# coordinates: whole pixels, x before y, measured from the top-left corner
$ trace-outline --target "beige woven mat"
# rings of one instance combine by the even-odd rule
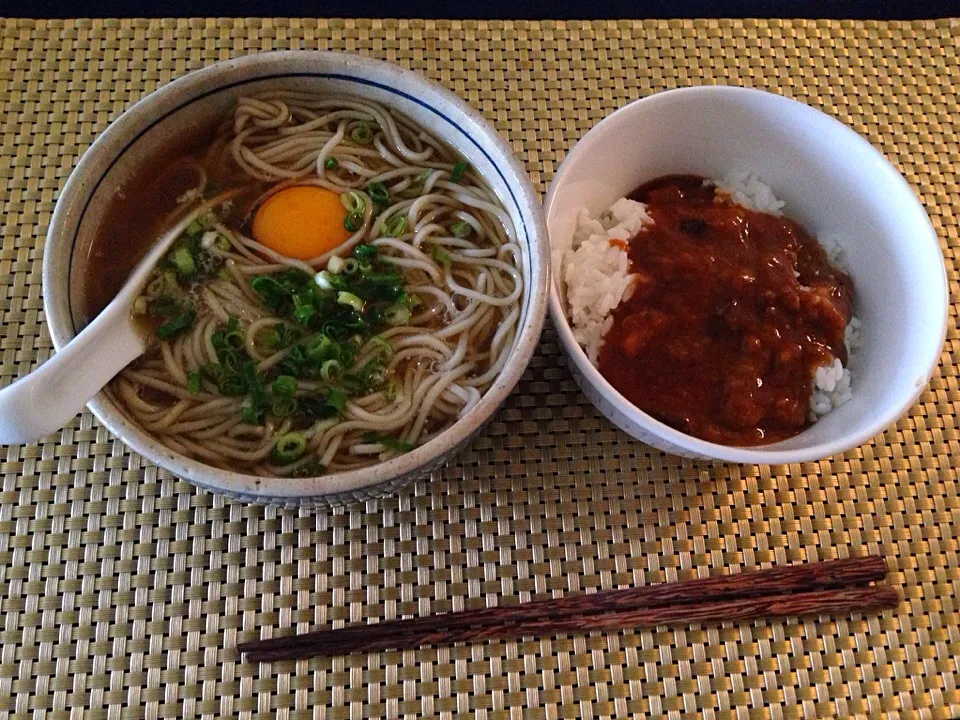
[[[24,373],[51,353],[41,310],[41,244],[58,190],[84,148],[129,103],[177,76],[223,57],[274,48],[330,48],[385,57],[441,81],[494,119],[543,191],[567,148],[598,119],[633,98],[678,85],[723,82],[765,87],[806,101],[856,128],[889,156],[922,197],[945,250],[954,305],[941,369],[910,415],[866,446],[829,461],[775,468],[696,463],[661,454],[619,433],[588,404],[560,363],[557,341],[549,330],[523,383],[483,436],[445,470],[392,498],[342,511],[282,511],[224,501],[147,465],[85,415],[41,444],[0,449],[0,717],[39,718],[377,717],[582,718],[700,715],[710,718],[786,718],[839,716],[960,717],[960,555],[958,331],[958,105],[960,24],[948,21],[921,23],[679,21],[567,24],[223,20],[5,22],[0,51],[0,385]],[[815,560],[869,551],[888,555],[904,600],[897,613],[827,621],[790,621],[540,639],[378,654],[262,667],[238,661],[234,643],[274,631],[526,600],[538,595],[675,579],[764,564]]]

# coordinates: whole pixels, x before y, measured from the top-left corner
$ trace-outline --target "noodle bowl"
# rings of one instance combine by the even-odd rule
[[[190,226],[153,275],[135,308],[156,338],[149,352],[122,372],[110,386],[115,399],[135,421],[172,450],[216,466],[261,475],[315,475],[360,467],[398,455],[442,432],[477,403],[505,365],[516,341],[524,291],[522,256],[511,220],[488,185],[447,147],[393,111],[366,100],[284,91],[242,97],[203,153],[180,161],[180,170],[190,174],[191,187],[180,195],[174,216],[189,215]],[[300,224],[286,222],[282,202],[312,212],[335,193],[342,204]],[[332,216],[344,237],[331,248],[307,243]],[[282,243],[296,252],[281,252],[269,243]]]

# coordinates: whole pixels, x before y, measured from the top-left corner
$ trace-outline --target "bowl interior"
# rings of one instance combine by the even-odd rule
[[[252,499],[268,500],[332,497],[345,493],[361,498],[363,488],[423,474],[468,441],[475,434],[515,386],[535,347],[546,312],[547,249],[538,200],[524,172],[506,145],[474,110],[425,78],[388,64],[348,55],[313,52],[284,52],[251,56],[218,64],[182,78],[133,106],[99,138],[85,155],[65,187],[52,223],[45,253],[44,286],[47,315],[56,348],[64,345],[83,325],[81,300],[88,282],[96,282],[96,271],[89,267],[89,250],[116,190],[146,162],[169,153],[169,149],[187,135],[210,128],[227,114],[239,97],[267,90],[287,89],[327,95],[338,94],[372,100],[395,109],[456,150],[485,178],[509,213],[517,231],[526,286],[518,341],[504,370],[474,409],[438,437],[400,457],[365,469],[316,478],[274,480],[218,470],[171,452],[152,439],[127,417],[104,391],[89,406],[114,433],[147,458],[201,485]]]
[[[804,225],[815,237],[836,236],[856,288],[856,314],[863,323],[863,343],[851,366],[854,377],[854,398],[796,437],[766,446],[741,450],[737,459],[755,462],[778,461],[802,449],[819,448],[822,457],[863,442],[904,412],[930,378],[942,345],[946,316],[946,282],[942,256],[927,215],[902,177],[871,145],[840,123],[805,105],[766,92],[723,87],[687,89],[660,94],[634,103],[609,116],[585,136],[565,160],[552,186],[546,209],[554,270],[554,293],[562,300],[558,261],[571,242],[578,208],[585,207],[595,214],[646,181],[665,174],[688,173],[718,178],[740,169],[756,173],[786,205],[784,212]],[[707,456],[723,457],[716,446],[661,426],[675,441],[685,438]],[[571,355],[590,382],[607,384],[576,346]],[[659,425],[606,386],[638,418]],[[573,338],[564,320],[559,328],[569,350]]]

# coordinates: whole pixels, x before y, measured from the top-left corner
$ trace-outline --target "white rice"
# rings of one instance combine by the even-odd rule
[[[770,188],[759,180],[756,176],[747,171],[737,171],[726,176],[722,179],[714,181],[716,188],[721,192],[729,195],[733,202],[749,209],[779,216],[785,203],[777,199]]]
[[[566,289],[566,301],[575,338],[585,350],[592,363],[596,365],[605,334],[613,324],[612,312],[622,300],[629,297],[632,282],[627,251],[609,240],[627,240],[654,223],[642,204],[622,197],[596,218],[585,209],[579,211],[571,247],[563,254],[561,270]],[[851,370],[861,338],[861,322],[854,315],[844,332],[849,362],[846,367],[837,359],[815,370],[808,417],[813,421],[849,401],[853,395],[853,378]],[[733,202],[757,211],[780,215],[785,203],[777,199],[770,188],[751,173],[739,171],[714,182],[718,190],[729,195]],[[819,239],[831,263],[840,270],[847,269],[841,243],[835,236],[825,235]]]
[[[644,205],[622,197],[596,219],[585,209],[580,210],[572,248],[565,254],[563,275],[566,286],[567,301],[575,338],[585,349],[592,363],[596,366],[602,337],[613,323],[612,312],[619,304],[632,284],[627,253],[609,240],[629,240],[645,225],[652,224],[651,218],[646,214]]]

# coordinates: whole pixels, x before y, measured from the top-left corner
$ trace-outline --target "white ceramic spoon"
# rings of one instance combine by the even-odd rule
[[[39,368],[0,391],[0,445],[34,441],[61,428],[81,410],[117,373],[147,350],[148,339],[133,317],[133,304],[141,292],[153,268],[164,256],[171,245],[199,215],[223,200],[222,196],[198,207],[163,234],[144,258],[139,262],[118,294],[87,327]]]

